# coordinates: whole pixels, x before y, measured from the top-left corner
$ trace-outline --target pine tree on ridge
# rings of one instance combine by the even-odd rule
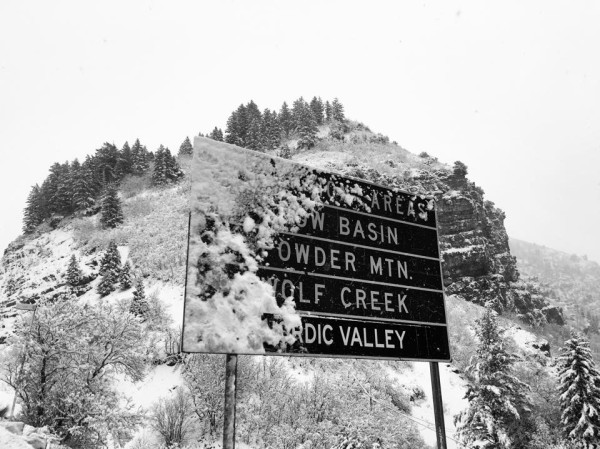
[[[121,202],[118,196],[117,190],[114,185],[108,185],[105,190],[105,192],[101,201],[101,213],[100,222],[103,228],[114,228],[120,224],[122,224],[124,220]]]

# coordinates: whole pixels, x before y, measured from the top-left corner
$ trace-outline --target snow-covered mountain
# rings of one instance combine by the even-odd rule
[[[152,315],[139,325],[139,353],[143,353],[140,379],[116,363],[104,368],[105,395],[114,394],[113,407],[124,407],[128,398],[131,424],[126,430],[98,419],[95,428],[107,431],[100,439],[113,447],[158,447],[157,416],[176,401],[181,392],[199,402],[187,403],[190,426],[189,438],[200,447],[218,440],[224,364],[222,356],[203,356],[201,364],[179,355],[179,335],[183,313],[183,282],[185,274],[189,178],[170,186],[152,187],[150,173],[142,176],[127,175],[120,185],[124,224],[108,229],[101,227],[98,214],[53,218],[10,244],[3,255],[0,276],[0,343],[1,376],[7,375],[27,347],[13,332],[30,325],[33,312],[16,309],[14,305],[71,302],[92,312],[104,307],[127,314],[136,288],[119,289],[103,297],[98,291],[102,258],[110,242],[116,242],[121,264],[130,263],[137,278],[141,279]],[[476,344],[473,330],[474,322],[482,313],[481,305],[491,300],[496,309],[519,316],[527,324],[558,323],[563,319],[559,309],[519,276],[503,224],[504,213],[484,198],[483,190],[469,181],[461,164],[450,168],[427,155],[417,156],[354,123],[342,139],[329,137],[327,126],[320,129],[321,139],[312,150],[295,151],[291,140],[292,159],[309,165],[412,191],[433,193],[438,201],[444,276],[448,294],[447,308],[453,363],[440,366],[447,435],[454,435],[454,416],[467,405],[464,396],[468,380],[463,373]],[[240,357],[240,387],[238,399],[238,442],[249,447],[345,447],[343,441],[363,442],[364,447],[374,447],[374,443],[409,448],[434,446],[435,438],[428,363],[253,357]],[[524,377],[543,379],[532,394],[543,403],[543,388],[553,379],[548,342],[507,319],[507,341],[521,356],[519,368]],[[67,281],[68,264],[74,254],[83,275],[75,287]],[[100,337],[81,334],[92,348]],[[0,382],[0,391],[10,398],[13,390]],[[189,157],[179,158],[184,172],[188,169]],[[448,447],[459,447],[451,438]],[[76,446],[75,438],[64,442]],[[99,352],[89,351],[92,359]]]

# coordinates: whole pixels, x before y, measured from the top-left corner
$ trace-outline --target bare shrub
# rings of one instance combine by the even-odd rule
[[[151,184],[151,178],[152,172],[149,170],[141,176],[137,175],[128,175],[124,177],[120,184],[120,190],[124,198],[130,198],[150,188]]]
[[[161,436],[166,446],[168,447],[185,444],[188,437],[193,428],[193,409],[185,391],[184,392],[181,387],[176,390],[175,396],[169,399],[161,399],[153,413],[153,419],[152,426]]]

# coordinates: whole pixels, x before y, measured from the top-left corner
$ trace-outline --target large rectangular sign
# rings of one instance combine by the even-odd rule
[[[183,336],[183,351],[254,354],[268,353],[292,355],[446,361],[450,359],[436,221],[435,203],[432,197],[413,194],[305,166],[204,138],[196,138],[192,166],[191,210]]]

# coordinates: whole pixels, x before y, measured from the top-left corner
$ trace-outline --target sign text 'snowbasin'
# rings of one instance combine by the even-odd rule
[[[278,234],[272,247],[260,264],[258,275],[272,285],[278,298],[294,297],[296,311],[302,316],[302,327],[292,331],[298,341],[284,352],[289,355],[359,357],[414,360],[446,361],[450,359],[438,241],[435,204],[432,198],[407,193],[311,168],[320,187],[319,205],[294,227]],[[198,139],[195,149],[208,158],[213,151],[249,152],[230,145]],[[263,158],[276,168],[277,164],[291,164],[291,162],[254,153],[251,158]],[[266,346],[267,351],[276,349]]]

